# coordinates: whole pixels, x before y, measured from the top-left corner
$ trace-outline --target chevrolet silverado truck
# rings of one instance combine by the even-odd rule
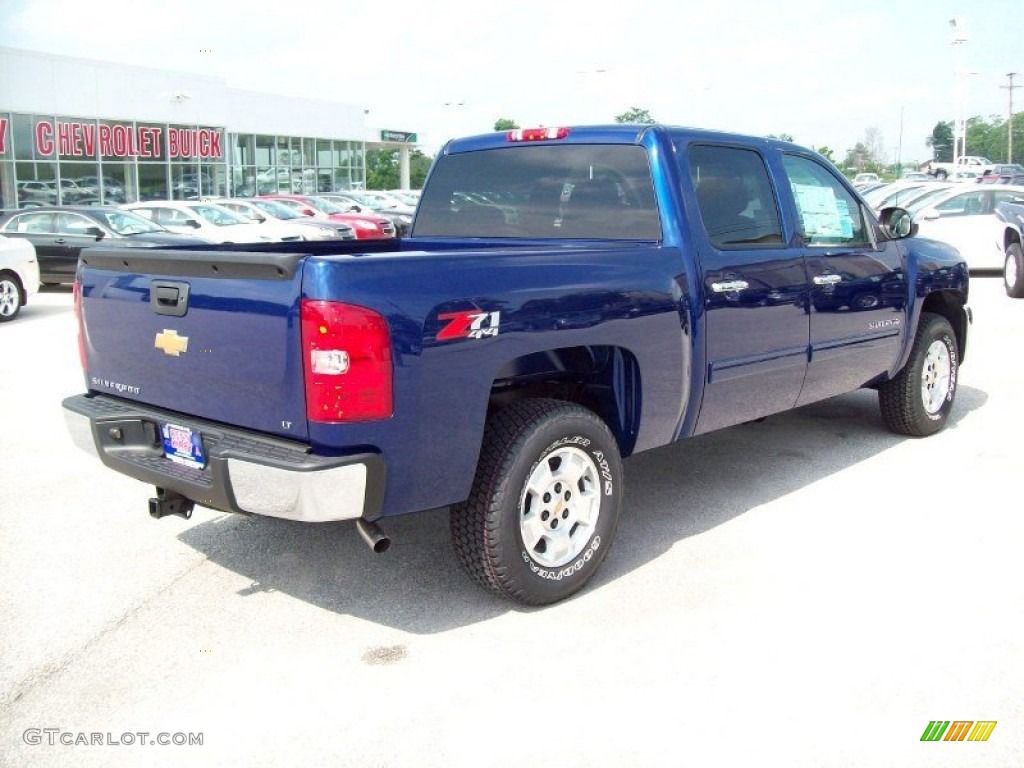
[[[776,140],[663,126],[614,126],[517,130],[449,141],[433,162],[409,238],[390,243],[291,243],[131,252],[94,248],[81,255],[74,295],[86,392],[63,401],[73,440],[112,469],[156,487],[149,513],[190,515],[194,504],[225,511],[314,522],[352,519],[375,551],[390,544],[382,525],[390,516],[448,507],[455,552],[467,572],[486,588],[524,604],[548,604],[573,594],[591,578],[610,550],[623,501],[622,458],[684,438],[758,419],[864,387],[877,388],[884,424],[901,435],[924,436],[942,430],[953,406],[970,323],[967,266],[954,249],[913,235],[913,222],[900,208],[873,213],[832,165],[814,152]]]
[[[1002,247],[1004,254],[1004,267],[1003,271],[1004,285],[1007,295],[1012,298],[1024,298],[1024,237],[1024,204],[1005,202],[997,205],[995,215],[997,244]]]

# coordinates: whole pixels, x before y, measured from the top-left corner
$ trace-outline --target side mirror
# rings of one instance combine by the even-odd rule
[[[306,216],[313,217],[315,216],[315,212],[311,209],[309,208],[305,208],[302,210],[302,214]]]
[[[905,209],[897,207],[889,207],[882,210],[879,217],[879,223],[886,235],[893,240],[903,239],[915,235],[918,228],[911,215]]]
[[[89,236],[95,237],[96,240],[102,240],[105,236],[105,232],[101,228],[94,226],[90,226],[85,229],[85,234]]]
[[[187,219],[184,223],[185,225],[194,229],[199,229],[202,225],[198,220],[192,219]]]

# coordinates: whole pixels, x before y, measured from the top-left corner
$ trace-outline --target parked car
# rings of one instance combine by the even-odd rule
[[[354,229],[349,225],[339,222],[325,222],[311,219],[273,200],[232,198],[231,199],[218,200],[217,204],[256,223],[263,224],[279,224],[299,229],[303,240],[355,239]]]
[[[269,195],[259,198],[276,200],[306,216],[319,220],[338,221],[353,226],[357,239],[383,239],[396,237],[396,230],[394,224],[385,218],[375,215],[347,212],[329,201],[316,196],[290,195]]]
[[[853,180],[854,185],[862,184],[875,183],[881,181],[880,177],[875,173],[858,173]]]
[[[985,171],[977,180],[981,183],[1005,184],[1024,185],[1024,166],[1017,164],[997,164],[991,169]]]
[[[197,242],[195,236],[172,233],[144,218],[113,206],[65,206],[61,207],[44,207],[10,213],[0,218],[0,234],[32,243],[38,257],[41,280],[45,283],[73,283],[81,249],[102,243],[104,247],[113,248],[128,247],[163,247]]]
[[[968,187],[954,186],[938,197],[925,200],[919,205],[912,205],[907,208],[918,226],[918,235],[941,241],[957,248],[972,270],[1001,270],[1004,265],[1004,247],[995,236],[995,208],[1002,202],[1024,202],[1024,186],[1001,186],[995,187],[972,185]]]
[[[905,181],[900,181],[891,183],[867,193],[861,192],[864,198],[877,212],[886,207],[895,206],[906,207],[908,198],[912,196],[916,190],[921,190],[924,186],[923,182]]]
[[[415,212],[415,207],[403,204],[381,193],[362,191],[347,191],[342,193],[325,193],[317,196],[336,204],[344,210],[368,214],[374,214],[390,220],[394,225],[398,236],[403,237],[408,235]]]
[[[927,173],[920,171],[907,171],[902,174],[901,179],[905,181],[929,181],[932,177]]]
[[[86,185],[96,190],[98,196],[102,185],[102,196],[107,203],[122,203],[126,202],[125,195],[125,188],[124,184],[108,177],[87,176],[76,179],[79,185]]]
[[[34,247],[30,241],[0,235],[0,322],[6,322],[14,319],[31,296],[38,292],[40,281],[39,265]]]
[[[414,207],[418,204],[421,194],[421,190],[400,189],[398,190],[387,190],[388,194],[389,194],[405,203]]]
[[[173,232],[184,234],[197,234],[215,243],[278,242],[281,238],[266,231],[258,224],[253,223],[224,208],[212,203],[181,201],[150,201],[123,205],[123,209],[132,211]]]
[[[50,183],[45,181],[30,180],[18,182],[16,188],[19,207],[32,207],[46,205],[57,205],[57,195],[56,190]]]

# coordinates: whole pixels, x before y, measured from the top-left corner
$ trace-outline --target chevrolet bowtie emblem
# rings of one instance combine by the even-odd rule
[[[165,329],[161,332],[156,334],[154,347],[161,350],[167,355],[176,357],[187,351],[188,343],[188,337],[179,336],[175,330],[171,329]]]

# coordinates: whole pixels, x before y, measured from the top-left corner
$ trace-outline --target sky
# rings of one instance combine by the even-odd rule
[[[871,128],[879,130],[888,161],[927,160],[931,155],[924,141],[938,121],[955,118],[957,70],[964,71],[966,115],[1007,116],[1007,72],[1022,72],[1016,82],[1024,86],[1024,46],[1020,42],[1024,0],[755,0],[646,2],[599,5],[592,0],[390,0],[386,2],[241,0],[0,0],[0,45],[66,55],[215,76],[238,88],[350,103],[368,110],[369,127],[416,132],[423,152],[432,156],[447,138],[491,131],[497,118],[510,118],[523,127],[607,123],[631,107],[646,109],[657,122],[761,135],[787,133],[803,146],[830,146],[839,160]],[[955,18],[965,43],[951,46],[950,19]],[[1024,91],[1012,92],[1024,109]]]

